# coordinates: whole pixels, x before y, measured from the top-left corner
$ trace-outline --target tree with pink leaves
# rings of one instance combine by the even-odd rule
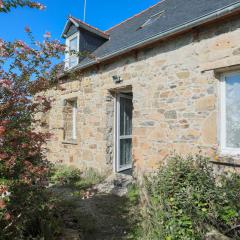
[[[0,227],[1,231],[0,235],[0,239],[12,240],[17,239],[33,239],[33,237],[41,237],[45,239],[54,239],[55,230],[46,220],[50,218],[52,205],[50,205],[44,192],[47,184],[48,167],[48,163],[44,155],[43,147],[46,141],[49,137],[49,133],[42,133],[37,131],[38,121],[35,116],[39,113],[44,113],[50,109],[52,100],[42,94],[50,87],[57,87],[57,77],[62,68],[61,64],[52,64],[61,60],[61,56],[65,50],[65,46],[58,41],[50,39],[50,33],[45,33],[43,42],[35,41],[30,30],[27,26],[25,30],[30,39],[28,43],[18,40],[9,43],[0,38]],[[22,7],[27,6],[33,8],[44,9],[44,6],[39,3],[21,0],[3,1],[0,0],[0,12],[8,12],[14,7],[20,6]],[[51,238],[44,235],[42,228],[47,228],[47,233],[51,232]]]
[[[6,1],[0,0],[0,12],[5,12],[5,13],[9,12],[12,8],[22,7],[26,7],[35,8],[41,10],[45,9],[45,6],[38,2],[27,0],[4,0]]]

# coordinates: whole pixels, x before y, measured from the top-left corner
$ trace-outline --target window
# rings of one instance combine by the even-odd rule
[[[116,168],[117,172],[119,172],[132,168],[132,115],[133,107],[132,98],[132,94],[124,93],[120,94],[118,94],[117,99],[116,112],[117,116],[116,120]]]
[[[141,29],[147,26],[152,24],[160,18],[165,12],[166,11],[162,11],[158,13],[153,15],[145,21],[145,23],[139,28]]]
[[[71,99],[69,100],[65,100],[64,103],[64,109],[63,113],[64,119],[64,141],[73,141],[77,139],[77,126],[76,128],[77,122],[76,123],[77,117],[77,100],[75,99]]]
[[[76,33],[66,39],[67,52],[65,58],[65,68],[68,69],[73,67],[77,65],[79,60],[79,58],[76,54],[79,50],[79,33]]]
[[[223,154],[240,154],[240,72],[231,72],[233,73],[224,74],[221,83],[221,149]]]

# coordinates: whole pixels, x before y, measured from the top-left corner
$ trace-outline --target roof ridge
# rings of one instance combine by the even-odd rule
[[[73,18],[72,19],[79,22],[84,25],[88,26],[88,27],[93,29],[101,33],[102,34],[107,35],[105,36],[109,37],[109,34],[104,31],[101,30],[97,28],[92,26],[89,24],[88,24],[77,18],[72,16],[69,16],[69,18]]]
[[[147,11],[160,4],[166,1],[167,0],[160,0],[160,1],[144,10],[132,16],[117,24],[113,26],[104,32],[108,34],[108,32],[121,25],[132,19],[141,15]]]

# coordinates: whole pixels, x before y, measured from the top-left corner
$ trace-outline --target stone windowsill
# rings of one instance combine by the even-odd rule
[[[210,161],[214,164],[225,165],[227,166],[240,167],[240,155],[236,155],[219,153],[218,155],[218,159],[217,159],[213,161]]]
[[[63,144],[74,145],[78,145],[77,141],[75,140],[65,140],[61,143]]]

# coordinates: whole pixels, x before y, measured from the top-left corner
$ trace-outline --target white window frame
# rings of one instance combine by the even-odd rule
[[[123,167],[120,167],[120,140],[123,139],[132,139],[132,135],[120,136],[120,98],[122,97],[130,99],[132,99],[132,97],[124,94],[125,93],[117,93],[116,97],[115,108],[116,109],[115,114],[115,153],[115,158],[114,171],[117,172],[121,172],[132,168],[133,164],[133,163],[127,165]]]
[[[70,41],[71,41],[75,38],[77,38],[77,52],[79,52],[80,35],[80,34],[81,33],[77,32],[75,33],[67,38],[66,37],[66,42],[67,52],[65,54],[65,69],[70,69],[78,65],[79,63],[79,58],[77,56],[73,55],[70,56],[69,52],[70,50]],[[73,57],[77,57],[77,61],[76,65],[70,66],[69,67],[70,58]]]
[[[226,146],[226,103],[226,77],[233,76],[237,74],[239,74],[240,76],[240,71],[233,71],[229,72],[222,74],[220,81],[220,118],[219,116],[220,122],[220,151],[222,155],[240,156],[240,148],[230,148]]]

